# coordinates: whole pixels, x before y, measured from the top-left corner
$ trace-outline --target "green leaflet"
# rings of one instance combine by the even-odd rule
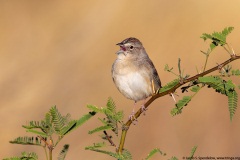
[[[190,102],[192,97],[190,96],[184,96],[183,98],[176,103],[176,107],[171,110],[171,115],[174,116],[181,113],[184,106],[185,106]]]
[[[88,132],[88,134],[92,134],[96,132],[100,132],[100,131],[112,129],[112,127],[108,125],[104,125],[106,126],[101,126],[94,129]]]
[[[103,110],[102,109],[97,107],[98,106],[91,105],[87,105],[87,109],[88,108],[92,111],[98,113],[103,113]]]
[[[159,153],[164,156],[167,154],[163,152],[158,148],[156,148],[151,151],[150,152],[146,158],[145,159],[145,160],[149,160],[152,156],[153,158],[153,155],[156,155],[154,154]]]
[[[230,120],[232,121],[234,115],[237,108],[237,106],[238,96],[236,91],[231,91],[233,92],[229,92],[228,95],[228,103],[230,115]]]
[[[50,113],[52,117],[53,126],[55,131],[60,134],[62,129],[63,129],[64,126],[67,120],[65,117],[63,117],[57,109],[55,105],[54,108],[53,106],[50,110]]]
[[[76,124],[73,129],[70,130],[72,131],[76,129],[82,125],[95,115],[95,112],[93,115],[92,112],[89,113],[84,115],[80,118],[77,120],[76,119]],[[70,132],[69,130],[68,133]]]
[[[194,159],[194,155],[197,149],[197,146],[194,146],[191,151],[189,158],[189,160],[190,160]]]
[[[102,153],[115,157],[116,155],[116,153],[108,151],[98,149],[104,147],[107,145],[103,142],[101,143],[96,143],[92,146],[85,147],[85,150],[89,150],[98,152]]]
[[[240,76],[240,70],[238,69],[236,70],[232,70],[231,73],[232,71],[232,75],[239,76]]]
[[[234,28],[232,27],[227,27],[221,32],[215,32],[211,34],[203,33],[201,37],[204,41],[209,40],[211,41],[209,48],[207,51],[208,52],[201,52],[203,53],[208,57],[211,52],[218,46],[224,46],[226,43],[227,45],[226,38],[227,37],[229,33],[231,33]]]
[[[77,122],[76,120],[73,120],[71,121],[63,127],[60,131],[60,135],[65,135],[69,133],[71,133],[69,132],[77,128],[77,124],[76,126]]]
[[[112,98],[110,97],[109,97],[106,105],[108,109],[112,112],[116,112],[116,107],[114,102]]]
[[[42,146],[41,143],[41,141],[36,137],[37,138],[33,137],[29,137],[25,136],[26,137],[18,137],[15,139],[9,142],[15,144],[27,145],[31,145]]]
[[[237,108],[237,104],[238,96],[236,90],[235,92],[235,87],[236,87],[232,82],[231,80],[226,81],[220,77],[214,76],[210,76],[206,77],[200,77],[199,79],[199,83],[201,83],[205,84],[214,89],[215,89],[215,91],[224,95],[228,96],[228,104],[230,115],[230,119],[231,121],[233,117]]]
[[[225,45],[226,43],[226,38],[229,33],[231,33],[234,28],[235,27],[227,27],[221,32],[215,32],[211,34],[203,33],[201,37],[199,38],[202,38],[205,42],[207,39],[212,40],[212,42],[210,46],[210,49],[213,50],[216,46],[221,45]]]
[[[190,88],[192,89],[189,89],[193,92],[198,92],[201,88],[201,87],[197,85]]]
[[[118,158],[120,160],[132,160],[133,159],[131,153],[126,149],[125,148],[120,156],[118,153],[116,158]]]
[[[181,158],[181,159],[192,160],[196,159],[196,157],[194,157],[194,155],[197,149],[197,146],[194,146],[191,151],[190,156],[186,157],[188,156],[184,157],[186,156],[182,157]],[[173,157],[172,156],[170,160],[178,160],[178,158],[174,156]]]
[[[96,132],[103,131],[105,129],[112,129],[113,132],[117,135],[118,135],[118,123],[122,121],[124,116],[123,111],[117,111],[116,108],[115,104],[112,98],[109,98],[107,102],[106,107],[103,107],[99,108],[95,106],[90,105],[86,106],[91,110],[98,113],[104,113],[106,117],[107,118],[102,119],[98,119],[103,123],[103,126],[98,127],[90,131],[89,130],[89,134],[95,133]]]
[[[32,129],[29,129],[25,131],[29,132],[39,135],[43,137],[47,137],[48,135],[45,133]]]
[[[169,90],[175,86],[179,83],[179,79],[174,79],[174,80],[168,83],[164,86],[161,88],[160,87],[159,93],[161,93]]]
[[[69,149],[69,145],[67,144],[66,143],[63,147],[63,148],[59,154],[58,159],[59,160],[64,160]]]
[[[20,157],[16,157],[6,158],[2,160],[37,160],[38,158],[37,154],[33,152],[28,153],[26,152],[22,152]]]
[[[167,63],[164,68],[164,72],[165,71],[171,72],[173,69],[173,67],[170,68]]]
[[[102,143],[94,143],[94,145],[92,146],[85,147],[86,150],[99,149],[97,148],[105,147],[106,146],[105,142],[100,142]]]
[[[132,156],[130,152],[128,150],[124,149],[123,153],[120,155],[118,153],[104,150],[100,149],[101,148],[106,146],[107,145],[103,142],[101,143],[97,143],[92,146],[85,147],[85,150],[89,150],[105,154],[115,158],[119,160],[132,160]]]
[[[232,82],[231,80],[226,81],[221,78],[217,76],[208,76],[206,77],[199,77],[198,82],[201,83],[208,85],[209,87],[213,88],[218,92],[222,94],[227,95],[227,92],[233,90],[234,90],[235,86]]]

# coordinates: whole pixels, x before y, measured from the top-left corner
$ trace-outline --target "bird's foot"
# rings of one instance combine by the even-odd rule
[[[136,125],[138,121],[137,120],[135,116],[135,112],[133,110],[132,112],[129,116],[128,118],[130,118],[128,119],[132,121],[134,125]]]
[[[141,110],[144,116],[145,114],[146,116],[147,107],[146,109],[144,105],[141,105]]]

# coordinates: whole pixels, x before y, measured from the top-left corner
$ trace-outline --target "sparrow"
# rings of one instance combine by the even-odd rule
[[[129,116],[130,119],[134,119],[134,110],[135,106],[138,101],[145,100],[149,97],[154,95],[161,87],[161,82],[156,69],[155,68],[153,63],[150,59],[145,49],[140,41],[136,38],[130,37],[115,45],[120,46],[120,50],[116,52],[117,58],[112,66],[112,78],[117,88],[120,92],[122,94],[127,98],[134,101],[134,106],[133,110],[132,115]],[[142,110],[144,111],[145,107],[142,104]]]

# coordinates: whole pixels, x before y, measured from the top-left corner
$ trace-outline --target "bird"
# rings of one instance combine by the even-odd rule
[[[161,82],[156,69],[153,63],[149,57],[142,43],[137,38],[131,37],[125,39],[121,42],[116,44],[120,47],[120,50],[116,52],[117,57],[112,66],[112,78],[115,85],[121,94],[127,98],[134,101],[134,105],[132,113],[128,118],[132,120],[135,119],[134,114],[135,114],[134,110],[135,106],[138,101],[145,100],[149,97],[155,95],[161,87]],[[143,104],[142,106],[142,111],[146,110]]]

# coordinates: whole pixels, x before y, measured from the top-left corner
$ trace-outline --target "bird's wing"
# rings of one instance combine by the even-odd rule
[[[160,87],[161,89],[161,82],[156,69],[152,61],[151,61],[149,58],[145,60],[147,69],[148,69],[152,72],[149,72],[149,76],[151,77],[152,84],[154,92],[156,92]]]

